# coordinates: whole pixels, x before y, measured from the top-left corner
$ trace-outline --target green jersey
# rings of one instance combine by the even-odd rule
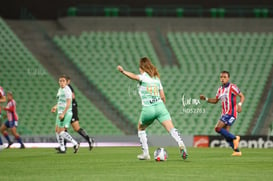
[[[57,95],[57,100],[58,98],[57,105],[58,114],[64,113],[62,112],[65,110],[66,104],[67,99],[70,99],[71,101],[71,103],[68,110],[67,109],[67,113],[72,113],[72,94],[71,89],[67,86],[63,87],[65,88],[59,88]]]
[[[160,79],[157,77],[151,77],[145,72],[142,74],[138,75],[139,77],[138,91],[141,99],[142,101],[142,105],[145,106],[150,106],[163,102],[161,99],[160,94],[160,90],[163,89]]]

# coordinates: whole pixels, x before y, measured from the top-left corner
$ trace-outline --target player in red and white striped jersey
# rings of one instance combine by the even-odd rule
[[[0,85],[0,104],[3,103],[7,102],[6,101],[6,98],[4,90]],[[4,148],[4,146],[0,135],[0,150]],[[0,108],[0,127],[1,125],[1,121],[2,117],[1,112],[1,105]]]
[[[1,108],[3,109],[7,112],[7,116],[8,120],[4,123],[6,124],[1,125],[1,129],[0,127],[1,132],[4,136],[8,142],[8,147],[6,148],[9,148],[13,143],[10,139],[8,135],[7,129],[10,129],[12,134],[21,145],[20,149],[21,148],[25,148],[25,147],[23,143],[19,134],[17,133],[16,128],[18,125],[18,116],[16,110],[16,103],[14,99],[13,100],[13,96],[12,92],[8,92],[7,94],[8,102],[7,106]]]
[[[237,112],[241,112],[242,110],[242,105],[245,99],[243,94],[240,90],[236,85],[229,82],[230,77],[230,73],[227,71],[222,71],[220,75],[220,81],[222,82],[222,86],[220,86],[216,94],[216,98],[208,98],[203,95],[199,95],[201,100],[205,100],[209,103],[216,104],[220,99],[222,102],[222,114],[218,122],[215,127],[215,131],[225,137],[226,141],[230,144],[234,151],[232,155],[235,156],[240,156],[243,154],[239,151],[238,144],[239,146],[240,137],[234,135],[229,132],[230,127],[234,123],[237,118]],[[236,96],[240,96],[240,101],[237,106],[236,100]]]

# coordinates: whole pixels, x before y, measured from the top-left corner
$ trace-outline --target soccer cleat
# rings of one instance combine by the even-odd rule
[[[238,152],[234,151],[232,155],[233,156],[242,156],[242,152]]]
[[[150,155],[149,154],[145,155],[143,154],[141,154],[136,157],[140,160],[150,160]]]
[[[20,147],[20,149],[25,149],[25,145],[23,143]]]
[[[240,140],[240,136],[236,136],[236,139],[233,140],[234,148],[234,150],[238,149],[239,142]]]
[[[94,141],[95,143],[94,138],[89,138],[89,143],[88,141],[89,145],[89,150],[91,151],[92,150],[94,146]]]
[[[7,147],[5,148],[7,149],[11,148],[10,147],[13,143],[14,142],[9,142]]]
[[[186,148],[185,150],[183,146],[180,147],[180,151],[181,157],[184,159],[182,160],[186,160],[188,156],[187,151],[186,153]]]
[[[80,146],[80,143],[76,143],[78,144],[73,147],[74,149],[74,150],[75,155],[78,151]]]

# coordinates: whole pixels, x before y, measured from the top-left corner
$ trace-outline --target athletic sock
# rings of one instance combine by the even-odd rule
[[[234,149],[234,145],[233,140],[227,139],[226,140],[229,144],[232,149]]]
[[[143,131],[138,131],[138,136],[140,140],[141,146],[144,154],[147,155],[149,154],[149,152],[147,140],[147,135],[145,130]]]
[[[19,143],[22,145],[23,145],[23,143],[20,136],[19,136],[17,137],[16,138],[16,139],[18,142]]]
[[[236,139],[236,137],[228,131],[226,129],[222,128],[221,128],[219,132],[219,133],[227,139],[232,140]]]
[[[6,140],[7,140],[9,144],[12,143],[7,133],[4,133],[4,136]]]
[[[73,145],[77,145],[77,141],[72,138],[72,137],[68,132],[62,131],[60,134],[60,135],[63,139],[67,139],[66,140],[71,142]]]
[[[177,129],[173,128],[172,128],[169,133],[170,133],[170,134],[178,144],[180,146],[178,147],[183,147],[186,152],[186,147],[180,135],[180,134]]]
[[[79,135],[80,134],[89,144],[90,142],[90,138],[84,129],[81,128],[77,131]]]
[[[64,144],[65,148],[67,144],[67,140],[65,139],[64,139]],[[65,132],[67,132],[67,129],[65,129]]]
[[[59,134],[58,138],[59,136],[58,142],[60,146],[60,151],[65,151],[64,141],[63,136],[62,138]]]

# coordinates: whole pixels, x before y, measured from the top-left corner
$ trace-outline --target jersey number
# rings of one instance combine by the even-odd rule
[[[151,95],[155,96],[159,96],[159,91],[157,86],[155,85],[156,86],[151,86],[147,87],[147,93],[148,91]]]

